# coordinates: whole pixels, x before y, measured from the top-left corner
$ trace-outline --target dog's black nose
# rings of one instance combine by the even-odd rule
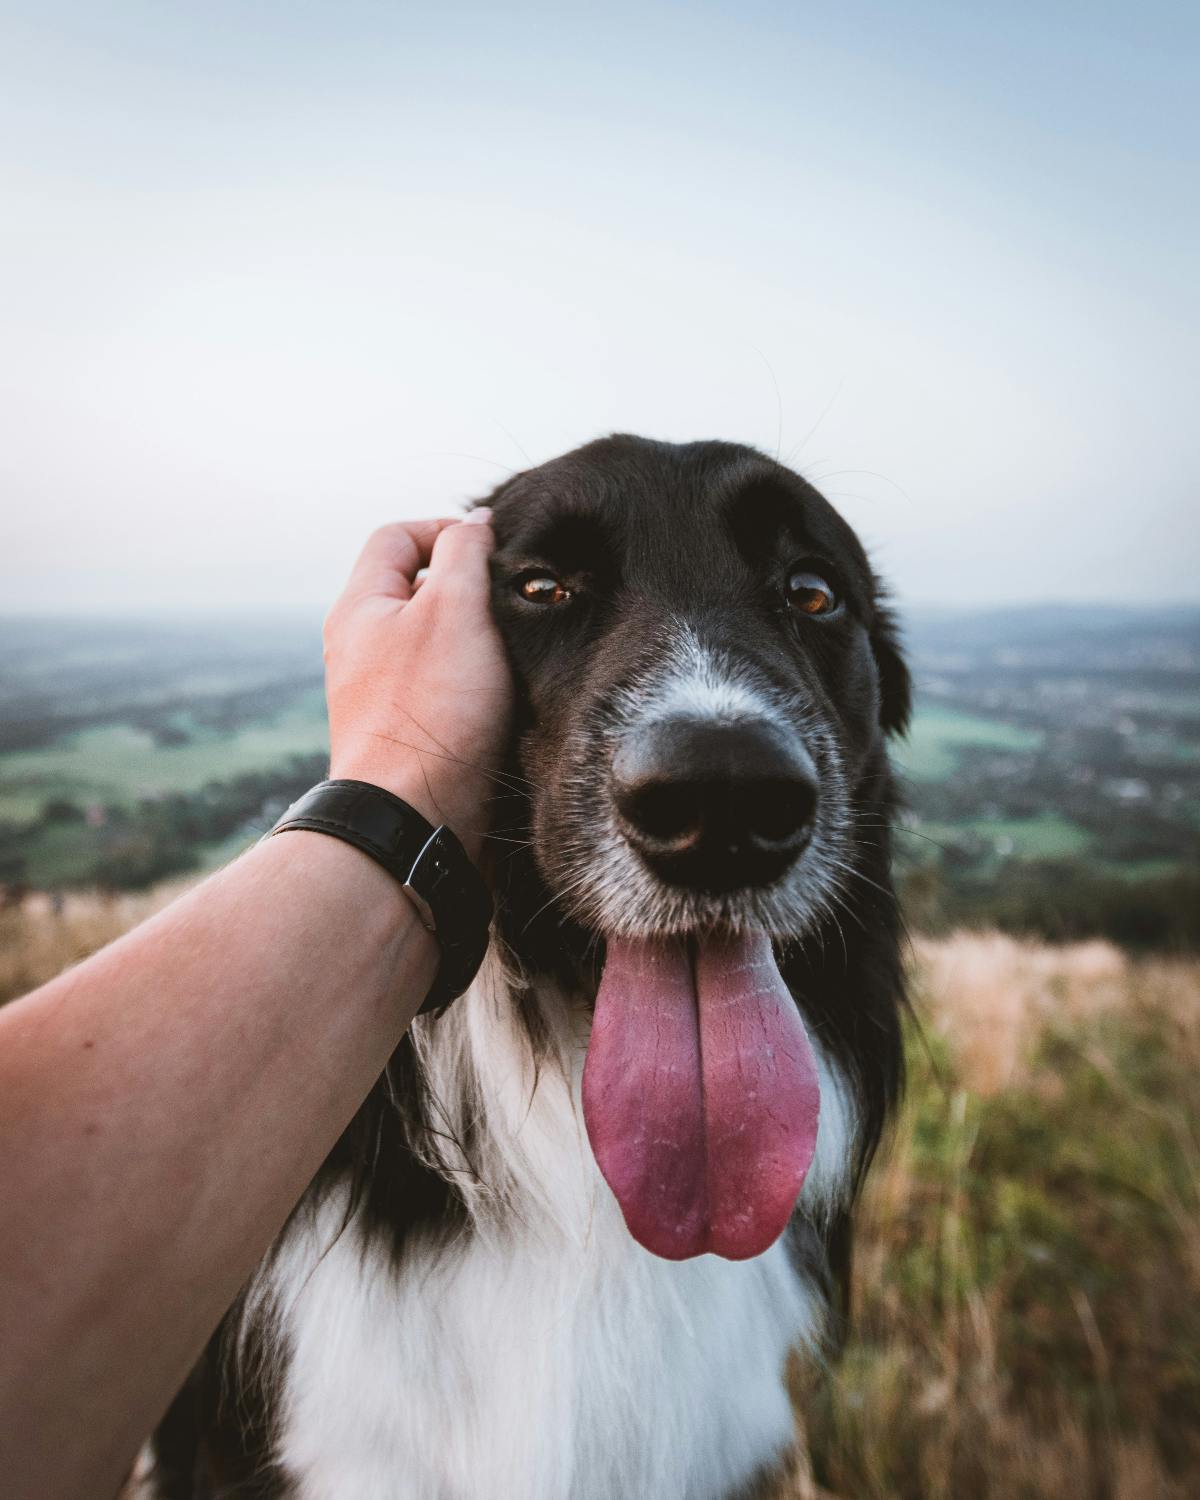
[[[781,876],[807,843],[817,804],[817,773],[800,741],[764,721],[724,722],[675,717],[649,725],[625,737],[613,760],[613,796],[625,835],[656,873],[667,882],[713,893],[768,884]]]

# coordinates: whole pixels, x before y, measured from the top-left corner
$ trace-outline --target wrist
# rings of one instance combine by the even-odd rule
[[[418,973],[415,989],[423,995],[432,981],[438,966],[437,940],[421,921],[416,909],[394,878],[378,862],[346,842],[321,833],[298,830],[287,838],[264,838],[246,856],[281,864],[289,877],[304,885],[304,894],[296,904],[302,908],[307,900],[337,911],[339,920],[347,920],[346,913],[352,913],[357,947],[366,952],[385,950],[392,966],[405,951],[411,951]],[[398,998],[405,1002],[412,998],[406,993]],[[405,1024],[418,1007],[405,1016]]]
[[[358,778],[330,778],[312,788],[288,808],[267,837],[310,831],[341,840],[369,856],[397,882],[426,928],[437,937],[443,962],[420,1010],[438,1013],[471,985],[486,951],[494,903],[473,859],[447,824],[437,828],[411,803],[377,784]]]

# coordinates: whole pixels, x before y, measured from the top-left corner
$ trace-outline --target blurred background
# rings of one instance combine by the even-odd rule
[[[1193,1496],[1200,1488],[1200,592],[1196,538],[1200,23],[1193,8],[1165,4],[711,3],[582,6],[382,3],[0,3],[0,413],[0,1000],[47,978],[246,845],[325,768],[319,622],[369,528],[391,518],[453,512],[512,473],[607,431],[746,441],[792,464],[844,510],[894,587],[918,681],[917,719],[894,751],[908,790],[898,869],[910,928],[915,1012],[909,1104],[864,1208],[855,1331],[839,1369],[814,1389],[797,1373],[798,1452],[787,1497]]]

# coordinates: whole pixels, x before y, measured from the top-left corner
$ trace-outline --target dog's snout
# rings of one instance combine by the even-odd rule
[[[726,891],[769,884],[784,873],[807,843],[816,809],[818,791],[815,767],[801,743],[765,721],[717,721],[673,717],[633,731],[620,743],[613,761],[613,796],[625,836],[657,874],[669,883],[706,891]]]

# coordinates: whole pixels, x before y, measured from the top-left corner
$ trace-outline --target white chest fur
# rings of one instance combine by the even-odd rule
[[[678,1266],[656,1260],[636,1246],[607,1205],[599,1205],[589,1236],[572,1249],[541,1247],[520,1236],[473,1244],[457,1255],[413,1260],[398,1278],[377,1256],[345,1236],[308,1276],[286,1317],[290,1351],[282,1459],[305,1500],[593,1500],[650,1496],[660,1500],[716,1500],[785,1447],[793,1427],[781,1376],[788,1348],[808,1329],[812,1311],[780,1245],[750,1264],[734,1265],[710,1257]]]
[[[579,1038],[566,1027],[556,1039],[563,1065],[532,1072],[502,976],[491,968],[436,1028],[422,1032],[419,1043],[426,1074],[451,1116],[474,1119],[479,1178],[468,1197],[474,1228],[452,1249],[408,1251],[399,1273],[352,1229],[337,1238],[341,1209],[335,1200],[292,1230],[259,1287],[274,1300],[289,1347],[279,1457],[304,1500],[719,1500],[787,1446],[793,1426],[782,1374],[789,1348],[817,1337],[823,1310],[781,1243],[750,1263],[730,1263],[708,1255],[683,1264],[660,1261],[633,1242],[591,1158],[578,1107]],[[846,1143],[841,1091],[831,1089],[813,1174],[836,1176],[834,1152]],[[813,1192],[834,1186],[814,1179]]]

